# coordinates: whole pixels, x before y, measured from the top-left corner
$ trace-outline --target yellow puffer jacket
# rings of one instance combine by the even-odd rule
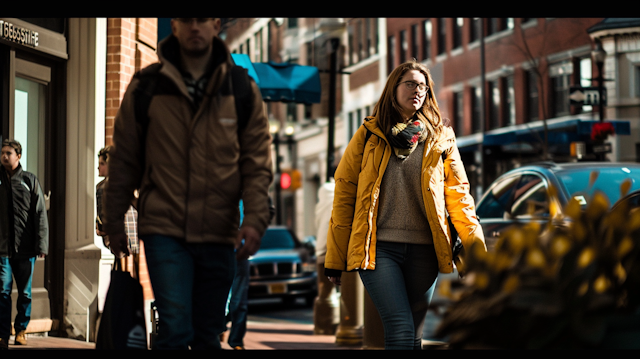
[[[335,196],[328,234],[325,268],[329,270],[351,271],[360,269],[373,270],[376,265],[376,223],[381,180],[393,151],[379,127],[375,118],[369,117],[356,133],[349,143],[335,173]],[[455,135],[451,127],[446,127],[442,135],[434,142],[426,142],[422,163],[422,192],[429,224],[432,231],[434,245],[438,260],[439,271],[443,273],[451,273],[453,269],[451,241],[446,212],[448,212],[465,248],[470,248],[474,242],[480,242],[486,251],[483,233],[475,213],[475,203],[469,192],[469,184],[455,140]],[[373,133],[365,144],[367,129]],[[444,165],[441,154],[446,151],[446,159]]]

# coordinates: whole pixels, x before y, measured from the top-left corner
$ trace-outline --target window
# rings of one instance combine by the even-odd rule
[[[287,114],[287,120],[292,122],[296,122],[298,121],[297,110],[297,104],[295,103],[288,103],[286,104]]]
[[[353,26],[349,25],[347,30],[348,34],[348,62],[351,66],[357,62],[355,51],[354,35],[353,32],[354,31]]]
[[[432,28],[432,24],[430,20],[425,20],[423,23],[423,37],[424,35],[423,44],[423,52],[422,57],[426,60],[430,59],[431,55],[431,50]]]
[[[359,22],[358,30],[358,48],[359,52],[360,60],[364,59],[368,57],[368,48],[366,45],[366,41],[367,33],[366,28],[365,19],[361,19]]]
[[[552,86],[551,88],[552,92],[553,104],[552,109],[554,117],[569,115],[569,97],[570,78],[573,71],[573,67],[571,61],[565,61],[560,63],[550,66],[549,73]]]
[[[580,59],[579,64],[580,86],[585,87],[589,87],[593,84],[591,83],[592,71],[592,62],[591,58],[588,57]],[[589,105],[578,106],[584,112],[591,112],[593,106]]]
[[[454,92],[454,107],[455,105],[454,112],[454,130],[458,136],[464,135],[464,109],[463,92]]]
[[[415,24],[411,26],[411,57],[418,59],[419,57],[419,52],[418,48],[419,48],[418,38],[419,28],[418,24]]]
[[[402,30],[400,33],[400,42],[401,46],[400,53],[400,64],[404,63],[406,61],[406,57],[408,49],[408,42],[407,37],[406,30]]]
[[[438,39],[438,55],[443,54],[446,52],[446,19],[444,18],[439,18],[438,21],[438,35],[437,33]]]
[[[500,86],[499,84],[500,80],[496,78],[496,80],[488,82],[488,92],[490,97],[489,108],[489,121],[490,129],[500,128],[500,117],[501,95]]]
[[[505,178],[496,183],[491,189],[485,198],[478,204],[477,214],[481,220],[493,218],[496,219],[504,219],[508,218],[513,197],[514,189],[518,182],[519,176],[510,176],[512,177]]]
[[[487,35],[491,35],[505,30],[514,28],[514,18],[489,18],[487,22]]]
[[[514,197],[510,212],[512,218],[516,218],[520,219],[527,218],[549,218],[549,201],[547,194],[546,182],[539,176],[531,174],[524,174],[521,178],[514,192]]]
[[[289,29],[297,28],[298,26],[298,18],[288,18],[287,27]]]
[[[481,23],[482,19],[480,18],[471,18],[470,17],[471,21],[469,28],[469,42],[479,41],[480,37],[481,27]]]
[[[539,100],[538,81],[538,77],[537,73],[533,70],[529,70],[526,75],[527,89],[528,96],[527,99],[527,122],[535,121],[539,120]]]
[[[464,22],[464,18],[455,18],[454,30],[453,47],[454,48],[458,48],[462,46],[462,31]]]
[[[255,33],[254,38],[254,62],[263,62],[262,47],[262,31],[259,31]]]
[[[515,116],[515,99],[514,78],[512,74],[504,79],[505,83],[504,99],[503,104],[503,111],[505,118],[505,125],[509,126],[511,125],[515,125],[516,121]]]
[[[373,55],[378,53],[378,41],[379,43],[378,34],[378,22],[377,18],[369,18],[368,20],[370,23],[370,30],[367,36],[370,49],[370,53]]]
[[[483,118],[482,113],[482,92],[480,87],[473,87],[472,90],[472,124],[473,132],[475,133],[483,131],[483,127],[482,122]]]
[[[395,60],[396,41],[394,36],[392,35],[388,37],[388,64],[387,62],[388,68],[388,73],[391,73],[394,68],[396,67]]]

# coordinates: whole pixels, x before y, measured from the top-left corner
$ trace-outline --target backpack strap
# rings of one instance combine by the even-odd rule
[[[238,132],[241,133],[247,125],[249,118],[252,104],[251,99],[252,93],[250,80],[247,69],[237,65],[231,66],[231,77],[233,84],[233,88],[236,110],[238,118]]]
[[[136,122],[141,125],[141,137],[140,144],[141,148],[140,155],[140,160],[143,164],[145,159],[146,142],[149,122],[150,122],[148,111],[152,97],[153,97],[158,77],[157,75],[162,63],[154,63],[137,72],[133,77],[139,79],[139,83],[133,93],[134,101],[134,114]]]

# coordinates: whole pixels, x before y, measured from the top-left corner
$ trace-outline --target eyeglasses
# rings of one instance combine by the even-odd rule
[[[411,81],[405,81],[400,83],[397,85],[404,84],[405,84],[406,88],[410,90],[414,90],[417,86],[419,92],[423,93],[427,91],[430,88],[425,84],[421,84]]]
[[[194,21],[199,25],[201,25],[213,19],[214,18],[176,18],[176,20],[182,23],[187,24],[192,24],[195,22]]]

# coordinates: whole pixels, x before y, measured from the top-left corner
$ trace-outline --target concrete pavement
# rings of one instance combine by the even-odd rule
[[[248,321],[248,331],[245,337],[245,350],[363,350],[362,346],[338,346],[335,342],[335,335],[313,335],[313,324],[300,323],[281,321]],[[32,335],[27,337],[27,346],[15,345],[12,336],[9,341],[9,350],[95,350],[95,344],[79,340],[46,336],[36,336]],[[426,341],[423,342],[425,349],[442,349],[442,343]],[[225,340],[222,345],[223,349],[231,349]]]

